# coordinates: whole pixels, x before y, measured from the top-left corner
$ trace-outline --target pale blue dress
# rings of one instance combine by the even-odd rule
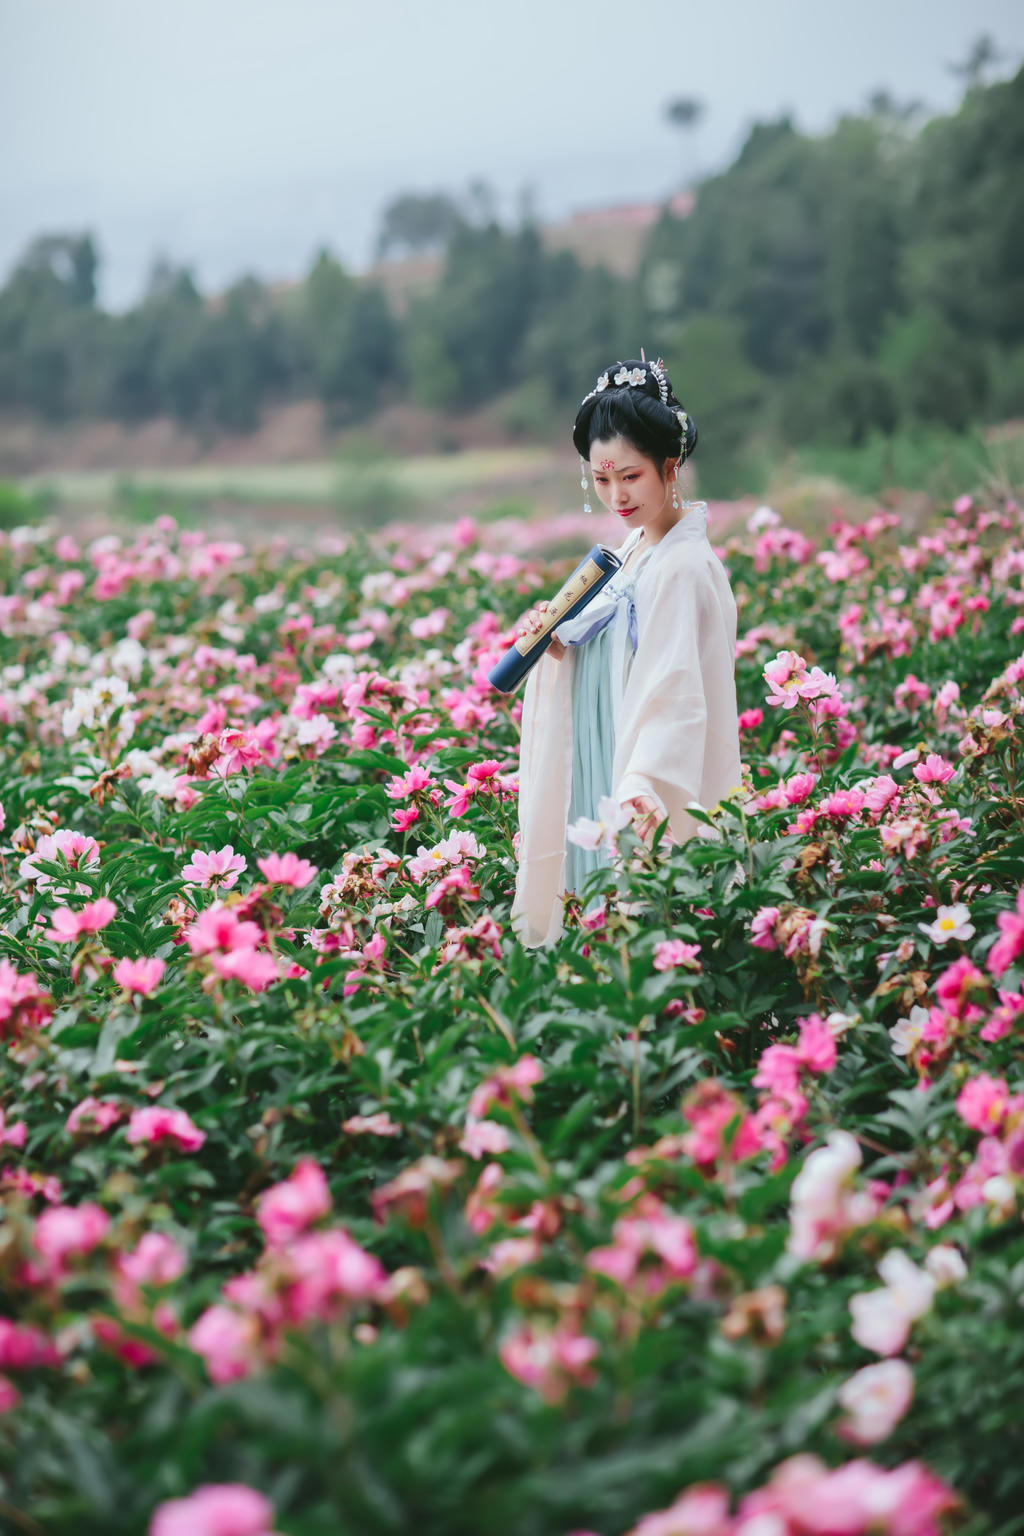
[[[557,628],[558,638],[575,649],[572,680],[573,759],[568,825],[583,817],[597,821],[600,798],[610,796],[615,740],[615,715],[612,668],[622,667],[621,697],[637,646],[637,624],[634,592],[642,556],[625,572],[618,572],[578,618]],[[600,869],[610,867],[605,851],[584,849],[566,839],[565,890],[581,893],[588,878]],[[639,532],[623,552],[624,561],[639,539]]]

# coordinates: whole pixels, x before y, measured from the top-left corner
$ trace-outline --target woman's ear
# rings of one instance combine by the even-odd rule
[[[667,481],[675,472],[680,463],[680,456],[665,459],[664,465],[664,479]]]

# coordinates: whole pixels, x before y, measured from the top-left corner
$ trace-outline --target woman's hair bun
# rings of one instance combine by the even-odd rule
[[[621,436],[644,455],[656,461],[678,457],[685,460],[691,456],[697,443],[697,426],[678,400],[661,359],[654,362],[631,359],[616,361],[601,373],[594,387],[583,400],[574,423],[573,442],[582,458],[588,458],[592,442]]]

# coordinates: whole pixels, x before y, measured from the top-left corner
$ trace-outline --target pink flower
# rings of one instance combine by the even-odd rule
[[[306,1233],[287,1248],[283,1260],[290,1277],[287,1299],[288,1320],[299,1325],[313,1319],[328,1320],[338,1312],[338,1304],[376,1299],[387,1281],[387,1274],[380,1262],[352,1239],[345,1230],[334,1230]]]
[[[256,923],[241,920],[231,908],[216,903],[201,914],[184,932],[190,951],[197,956],[215,951],[229,952],[240,949],[251,949],[263,939],[264,935]]]
[[[450,869],[437,883],[429,893],[424,904],[427,909],[441,905],[450,894],[461,895],[468,901],[475,901],[479,896],[481,890],[475,881],[468,865],[462,864]]]
[[[813,792],[817,782],[817,777],[813,773],[803,772],[792,776],[784,785],[784,794],[785,800],[788,805],[802,804]]]
[[[0,1146],[7,1145],[18,1148],[23,1147],[27,1136],[27,1124],[23,1120],[7,1124],[5,1111],[0,1107]]]
[[[793,651],[782,651],[763,670],[763,676],[771,691],[765,698],[770,707],[792,708],[798,703],[807,681],[806,661]]]
[[[779,947],[774,931],[780,915],[780,908],[773,906],[765,906],[760,908],[751,921],[751,945],[773,951]]]
[[[181,872],[187,885],[199,885],[206,889],[212,888],[228,889],[237,884],[239,874],[248,867],[245,857],[236,853],[231,845],[224,845],[219,851],[209,854],[197,850],[190,863],[184,866]]]
[[[126,957],[119,961],[113,972],[114,979],[117,984],[128,991],[147,996],[151,995],[156,988],[166,968],[164,960],[155,957],[132,959]]]
[[[785,1097],[796,1092],[799,1079],[800,1056],[795,1048],[782,1044],[776,1044],[766,1048],[762,1053],[756,1074],[753,1079],[754,1086],[768,1089]]]
[[[53,1013],[53,998],[40,987],[34,975],[22,975],[5,959],[0,959],[0,1039],[19,1039],[25,1029],[35,1029],[46,1023]]]
[[[912,771],[915,778],[922,783],[936,783],[941,784],[949,782],[955,775],[956,769],[954,765],[936,753],[932,752],[928,754],[924,762],[916,764]]]
[[[754,1532],[799,1532],[801,1536],[901,1536],[940,1536],[939,1515],[956,1507],[957,1501],[950,1489],[917,1462],[907,1462],[889,1471],[861,1458],[830,1470],[815,1456],[800,1453],[776,1467],[768,1484],[743,1498],[733,1536],[754,1536]]]
[[[679,967],[699,971],[701,967],[699,959],[700,945],[689,943],[677,939],[660,942],[655,946],[653,968],[658,971],[665,971]]]
[[[541,1080],[543,1072],[540,1062],[532,1055],[522,1057],[510,1067],[500,1068],[477,1087],[471,1096],[468,1107],[468,1118],[482,1120],[491,1104],[508,1104],[513,1095],[525,1103],[533,1102],[533,1085]]]
[[[490,1155],[499,1155],[507,1151],[512,1143],[509,1133],[505,1127],[493,1121],[483,1120],[471,1120],[459,1142],[460,1149],[475,1159]]]
[[[136,1288],[143,1286],[158,1287],[170,1284],[185,1272],[185,1253],[178,1243],[166,1233],[150,1232],[143,1235],[134,1250],[120,1254],[116,1262],[119,1275]]]
[[[272,1536],[273,1510],[268,1500],[253,1489],[241,1484],[203,1485],[189,1497],[165,1502],[156,1508],[150,1524],[148,1536]]]
[[[131,1111],[127,1132],[127,1139],[132,1145],[144,1144],[154,1145],[165,1140],[175,1142],[182,1151],[193,1152],[201,1148],[206,1139],[206,1133],[197,1127],[185,1111],[162,1106],[148,1106]]]
[[[112,921],[117,912],[116,904],[104,896],[76,911],[66,907],[56,908],[53,913],[50,926],[45,937],[55,942],[72,942],[83,935],[97,932]]]
[[[110,1101],[102,1101],[91,1096],[84,1099],[71,1110],[66,1123],[66,1128],[69,1134],[100,1133],[108,1129],[122,1118],[124,1112],[118,1104]]]
[[[413,765],[403,777],[392,778],[384,788],[388,798],[401,799],[427,791],[435,786],[435,782],[429,772],[419,765]]]
[[[962,956],[943,972],[935,984],[935,993],[942,1008],[953,1018],[963,1018],[968,1016],[972,1007],[971,997],[974,992],[987,990],[988,983],[984,975],[966,956]]]
[[[257,1218],[267,1243],[279,1248],[331,1210],[331,1196],[323,1170],[312,1159],[303,1159],[296,1166],[289,1178],[271,1187],[260,1196],[257,1209]]]
[[[39,1254],[47,1261],[54,1272],[59,1274],[68,1258],[88,1253],[105,1239],[110,1226],[110,1219],[103,1208],[93,1203],[84,1203],[78,1207],[54,1206],[43,1212],[36,1222],[32,1243]]]
[[[0,1316],[0,1367],[4,1370],[23,1370],[42,1365],[51,1366],[60,1364],[60,1357],[56,1348],[42,1331],[28,1324],[18,1324]]]
[[[550,1331],[525,1324],[501,1344],[499,1351],[500,1360],[512,1376],[537,1391],[548,1403],[556,1403],[562,1400],[573,1382],[588,1386],[594,1379],[590,1363],[599,1351],[596,1341],[577,1332],[575,1324],[563,1321]]]
[[[834,819],[846,819],[859,815],[865,804],[865,794],[856,788],[847,790],[836,790],[821,801],[818,808],[821,814]]]
[[[1003,1078],[995,1078],[986,1073],[982,1073],[966,1082],[957,1097],[956,1106],[961,1119],[971,1128],[977,1131],[990,1132],[998,1128],[1007,1112],[1009,1101],[1008,1085]]]
[[[221,777],[226,777],[260,763],[264,756],[264,743],[255,732],[239,729],[233,729],[221,733],[218,744],[221,755],[213,766],[213,771]],[[203,722],[198,722],[201,730]]]
[[[248,1376],[259,1362],[259,1322],[254,1316],[245,1316],[231,1307],[218,1303],[206,1309],[190,1330],[188,1340],[190,1347],[204,1359],[211,1380],[218,1385]]]
[[[683,1491],[667,1509],[644,1515],[626,1536],[732,1536],[734,1524],[729,1515],[729,1496],[724,1489],[714,1484],[695,1484]],[[772,1528],[767,1527],[764,1536],[771,1536]]]
[[[100,864],[100,846],[94,838],[63,828],[38,838],[34,851],[20,862],[19,871],[22,878],[34,880],[40,889],[55,886],[62,890],[71,889],[72,883],[58,876],[52,876],[41,871],[37,865],[42,862],[67,865],[70,870],[94,868]],[[89,887],[77,882],[75,887],[78,894],[89,894]]]
[[[350,1117],[342,1124],[342,1129],[349,1134],[366,1134],[384,1137],[393,1137],[401,1134],[403,1128],[392,1120],[387,1112],[378,1112],[367,1116],[358,1115]]]
[[[988,967],[993,975],[999,977],[1018,959],[1024,949],[1024,886],[1017,893],[1015,910],[998,914],[996,920],[1001,934],[988,953]]]
[[[755,730],[763,723],[764,716],[762,710],[758,708],[752,708],[741,712],[738,717],[738,727],[741,732]]]
[[[801,1063],[813,1072],[827,1072],[834,1068],[837,1058],[836,1040],[827,1023],[816,1013],[805,1019],[798,1020],[800,1036],[796,1050]]]
[[[236,980],[256,992],[263,991],[279,977],[276,962],[270,954],[250,948],[239,948],[224,954],[215,954],[212,958],[213,969],[223,979]]]
[[[257,866],[270,884],[278,884],[300,889],[309,885],[319,872],[317,867],[310,862],[302,859],[292,852],[288,852],[282,855],[272,853],[265,857],[257,860]]]
[[[873,814],[880,816],[898,795],[899,787],[896,781],[889,774],[882,774],[866,784],[864,791],[865,803]]]
[[[837,1400],[847,1415],[839,1427],[842,1436],[860,1445],[871,1445],[887,1438],[905,1415],[913,1398],[914,1380],[910,1367],[902,1360],[890,1359],[862,1368],[838,1389]]]
[[[7,1413],[14,1409],[21,1400],[20,1394],[15,1386],[6,1376],[0,1375],[0,1413]]]

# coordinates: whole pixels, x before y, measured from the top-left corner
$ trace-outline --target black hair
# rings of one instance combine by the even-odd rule
[[[573,429],[573,442],[582,457],[588,460],[592,443],[621,437],[640,453],[661,465],[666,458],[678,458],[682,461],[691,457],[697,442],[697,428],[692,418],[686,413],[685,428],[678,414],[683,409],[661,364],[633,359],[612,363],[598,381],[607,380],[606,384],[591,391],[580,406]],[[614,379],[624,371],[629,373],[643,372],[642,383],[616,385]],[[664,381],[667,400],[663,400],[658,373]]]

